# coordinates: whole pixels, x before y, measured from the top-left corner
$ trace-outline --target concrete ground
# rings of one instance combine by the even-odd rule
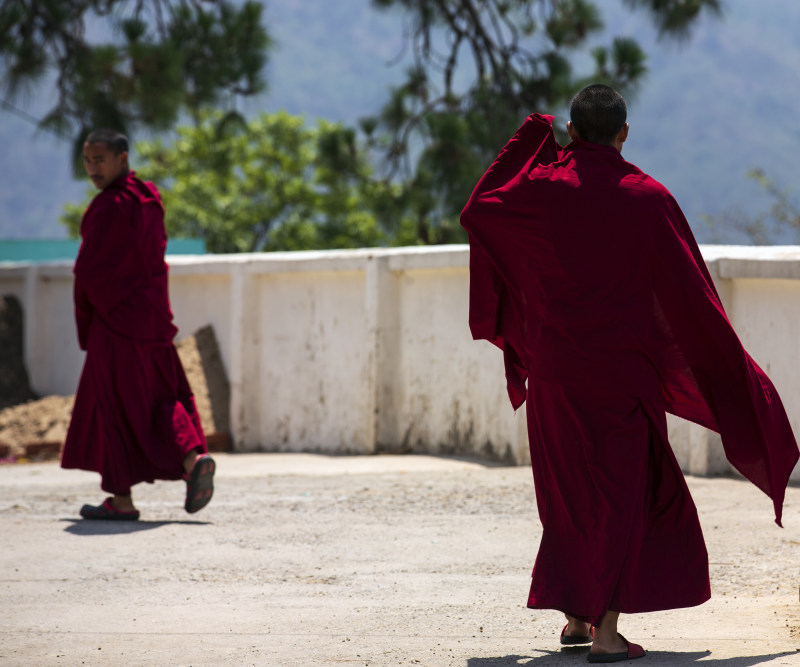
[[[86,522],[77,517],[81,503],[102,501],[97,474],[62,470],[54,463],[0,466],[0,666],[268,665],[273,666],[398,665],[496,667],[585,664],[587,648],[561,650],[557,638],[564,619],[557,612],[526,610],[529,577],[540,535],[530,471],[463,460],[418,456],[329,457],[311,454],[218,455],[217,493],[209,507],[194,516],[183,513],[183,483],[165,482],[137,487],[135,499],[143,517],[138,523]],[[769,500],[748,483],[731,479],[690,478],[689,482],[702,518],[711,561],[713,600],[698,608],[622,617],[621,632],[650,651],[638,664],[746,667],[757,665],[800,665],[800,487],[788,489],[783,531],[773,524]]]

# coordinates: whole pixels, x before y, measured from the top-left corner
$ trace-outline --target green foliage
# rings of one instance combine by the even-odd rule
[[[577,76],[571,62],[603,26],[599,2],[582,0],[373,0],[374,7],[401,10],[407,18],[407,50],[413,63],[403,84],[391,91],[390,98],[377,118],[364,119],[361,125],[369,146],[379,154],[384,178],[405,183],[401,205],[417,219],[417,241],[431,243],[465,240],[457,225],[458,215],[478,177],[528,114],[534,111],[549,113],[563,108],[575,93],[590,82],[603,82],[630,96],[641,83],[647,71],[645,54],[633,39],[620,37],[592,51],[595,71]],[[684,38],[702,11],[719,12],[720,0],[630,0],[631,7],[648,10],[662,35]]]
[[[315,128],[307,128],[302,118],[282,113],[260,116],[248,123],[224,124],[221,112],[200,115],[197,125],[179,127],[171,144],[161,140],[137,143],[138,177],[155,182],[161,191],[166,210],[166,223],[170,236],[204,238],[211,253],[365,247],[392,243],[398,231],[386,222],[402,227],[402,220],[377,214],[390,207],[399,188],[372,181],[369,167],[357,145],[354,130],[324,121]],[[69,206],[62,220],[74,236],[78,230],[83,207]]]
[[[63,212],[60,218],[61,223],[65,225],[70,238],[75,239],[80,238],[80,227],[83,214],[89,202],[96,192],[93,190],[87,194],[86,200],[83,205],[79,204],[69,203],[65,204]]]
[[[404,12],[410,58],[404,83],[392,90],[379,115],[361,120],[358,131],[323,122],[311,130],[299,119],[279,114],[247,122],[236,113],[203,114],[202,107],[220,103],[219,91],[246,95],[257,89],[267,35],[257,29],[260,8],[247,1],[240,12],[224,0],[155,0],[155,7],[171,7],[170,22],[154,32],[139,10],[120,15],[125,0],[73,0],[73,4],[92,7],[98,15],[114,15],[122,45],[91,47],[91,57],[75,56],[79,64],[67,79],[96,110],[120,124],[134,120],[155,128],[171,125],[179,108],[189,108],[197,126],[179,128],[174,144],[140,143],[141,175],[155,180],[164,193],[170,233],[204,238],[210,251],[221,252],[457,242],[467,240],[457,218],[479,176],[526,116],[532,111],[553,112],[564,108],[573,94],[589,82],[605,82],[630,96],[646,76],[646,56],[634,39],[619,36],[593,50],[594,71],[576,74],[572,64],[603,26],[600,2],[584,0],[372,0],[375,7]],[[684,38],[703,11],[720,12],[720,0],[625,0],[632,8],[647,11],[663,35]],[[15,63],[33,76],[42,68],[36,54],[29,51]],[[64,114],[57,110],[46,120],[54,127],[64,125]],[[69,209],[65,219],[74,231],[77,209]],[[379,172],[372,174],[365,153],[370,155]],[[11,8],[34,3],[12,0]],[[206,1],[216,10],[200,11]],[[83,128],[98,124],[80,120]]]
[[[625,4],[634,9],[643,9],[649,13],[661,37],[669,37],[681,40],[688,37],[693,23],[698,19],[702,12],[706,11],[718,16],[722,16],[723,0],[624,0]]]
[[[40,125],[72,140],[74,162],[78,170],[85,134],[99,127],[112,127],[128,134],[139,126],[163,131],[173,126],[183,110],[195,116],[201,109],[230,103],[237,95],[253,95],[263,89],[262,73],[270,40],[261,22],[262,4],[251,0],[241,3],[230,0],[153,0],[146,2],[130,0],[5,0],[0,7],[0,55],[2,59],[3,95],[8,99],[43,82],[46,75],[55,72],[58,101]],[[103,26],[103,34],[111,36],[107,42],[92,42],[86,37],[87,25]]]

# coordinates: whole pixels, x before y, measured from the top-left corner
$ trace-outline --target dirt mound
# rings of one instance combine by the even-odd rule
[[[74,403],[74,397],[49,396],[42,399],[10,407],[0,411],[0,450],[4,444],[7,451],[2,452],[3,458],[11,456],[17,458],[28,455],[28,446],[33,445],[41,445],[45,443],[63,443]],[[42,449],[33,446],[31,450]]]
[[[175,344],[195,396],[202,424],[207,436],[209,448],[213,450],[229,450],[231,446],[229,431],[229,385],[213,329],[209,325]],[[23,402],[17,400],[10,406],[0,410],[0,458],[46,458],[58,455],[65,438],[75,397],[49,396],[38,400]],[[0,377],[20,377],[18,370],[10,368],[22,358],[21,348],[15,360],[5,353],[0,360]],[[15,395],[24,395],[24,386]],[[33,395],[28,386],[28,399]],[[27,373],[24,380],[27,387]],[[8,397],[14,393],[9,390]]]

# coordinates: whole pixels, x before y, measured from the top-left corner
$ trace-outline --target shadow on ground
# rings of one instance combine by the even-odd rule
[[[648,664],[665,665],[684,665],[697,663],[699,667],[750,667],[791,655],[797,655],[797,652],[783,652],[756,656],[736,657],[714,659],[711,651],[688,652],[670,651],[649,651],[646,656],[635,663],[643,667]],[[531,656],[511,655],[499,657],[471,658],[467,660],[466,667],[543,667],[550,665],[588,664],[586,658],[588,646],[557,651],[535,651],[540,655]],[[631,664],[632,660],[624,663]]]
[[[65,532],[82,536],[111,535],[130,534],[169,525],[210,525],[210,522],[204,521],[190,520],[142,521],[87,520],[79,519],[61,519],[62,522],[68,522],[72,525],[65,527]]]

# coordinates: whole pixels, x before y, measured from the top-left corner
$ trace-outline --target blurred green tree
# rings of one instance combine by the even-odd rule
[[[758,245],[767,245],[775,243],[800,243],[800,207],[796,200],[796,193],[781,186],[760,167],[755,167],[747,171],[747,177],[757,182],[770,197],[771,203],[767,209],[756,214],[749,214],[737,208],[731,208],[720,214],[703,216],[703,220],[710,232],[710,242],[719,244],[723,238],[729,239],[731,231],[738,232],[742,238],[742,243]],[[783,241],[776,241],[779,237]]]
[[[315,129],[306,127],[303,119],[284,113],[263,114],[246,123],[221,125],[222,112],[200,114],[197,124],[177,128],[175,140],[168,144],[160,140],[137,143],[137,175],[158,184],[166,207],[166,224],[170,235],[205,239],[208,250],[217,253],[364,247],[408,242],[403,235],[401,221],[383,213],[398,187],[373,179],[366,157],[356,144],[355,131],[323,120]],[[75,238],[88,200],[81,205],[68,205],[62,220]]]
[[[580,88],[592,82],[609,84],[629,96],[635,92],[646,72],[646,55],[633,38],[615,37],[609,46],[596,46],[590,50],[594,71],[576,75],[572,62],[603,27],[600,3],[587,0],[371,0],[374,7],[401,10],[405,19],[406,53],[412,61],[404,83],[391,91],[390,98],[378,116],[362,119],[360,126],[370,147],[379,154],[383,178],[404,184],[397,202],[416,223],[416,241],[422,243],[443,243],[466,240],[457,217],[479,176],[522,121],[531,111],[550,112],[561,109]],[[684,39],[702,12],[720,14],[722,0],[623,0],[629,8],[647,11],[662,37]]]
[[[181,107],[191,109],[198,127],[181,129],[174,145],[140,144],[142,175],[155,180],[164,191],[171,233],[200,235],[215,252],[460,242],[466,240],[457,218],[478,177],[529,112],[562,110],[574,93],[589,82],[606,82],[630,97],[646,75],[646,55],[632,38],[615,37],[608,46],[589,46],[603,25],[599,2],[588,0],[370,0],[375,7],[402,11],[411,63],[405,82],[391,91],[389,99],[378,115],[360,120],[361,142],[356,131],[324,123],[314,130],[303,129],[301,121],[284,116],[262,117],[253,123],[225,114],[204,115],[198,110],[226,94],[248,94],[259,88],[257,56],[268,42],[267,35],[203,51],[205,33],[194,29],[207,23],[212,12],[199,13],[206,2],[221,9],[226,0],[155,0],[154,7],[169,7],[186,20],[165,32],[163,22],[156,21],[154,35],[180,35],[179,40],[145,41],[148,46],[194,44],[203,54],[195,78],[222,68],[227,86],[176,85],[154,101],[174,111],[159,117],[167,127]],[[684,40],[702,12],[720,14],[723,0],[622,0],[630,9],[648,12],[662,37]],[[138,33],[129,26],[116,52],[130,66],[134,61],[131,49],[150,34],[141,20]],[[127,98],[109,84],[101,87],[102,99],[140,113],[139,97]],[[71,0],[105,16],[125,0]],[[252,69],[227,69],[219,62],[227,46]],[[158,98],[137,73],[126,70],[128,86]],[[71,116],[59,109],[44,122],[55,126]],[[576,73],[572,63],[582,58],[592,64],[583,75]],[[62,70],[67,89],[80,79],[69,68]],[[77,209],[70,209],[65,218],[76,231]],[[160,124],[133,114],[129,118],[155,128]],[[98,123],[80,117],[82,130]],[[180,98],[177,104],[167,103],[172,93]],[[22,0],[10,0],[13,6],[26,6]],[[187,55],[184,69],[195,64]],[[246,3],[255,18],[259,10]],[[27,4],[58,4],[48,0]],[[229,7],[230,18],[241,16]],[[220,40],[228,32],[218,27]],[[204,96],[188,94],[202,89]],[[127,24],[115,18],[121,29]]]
[[[183,110],[195,116],[201,109],[229,104],[237,95],[250,96],[264,89],[263,72],[271,39],[261,22],[262,5],[256,1],[210,0],[4,0],[0,5],[0,90],[7,101],[37,86],[49,85],[54,72],[58,101],[39,125],[73,141],[73,161],[78,175],[83,141],[90,129],[109,126],[128,133],[140,126],[162,131],[173,126]]]

